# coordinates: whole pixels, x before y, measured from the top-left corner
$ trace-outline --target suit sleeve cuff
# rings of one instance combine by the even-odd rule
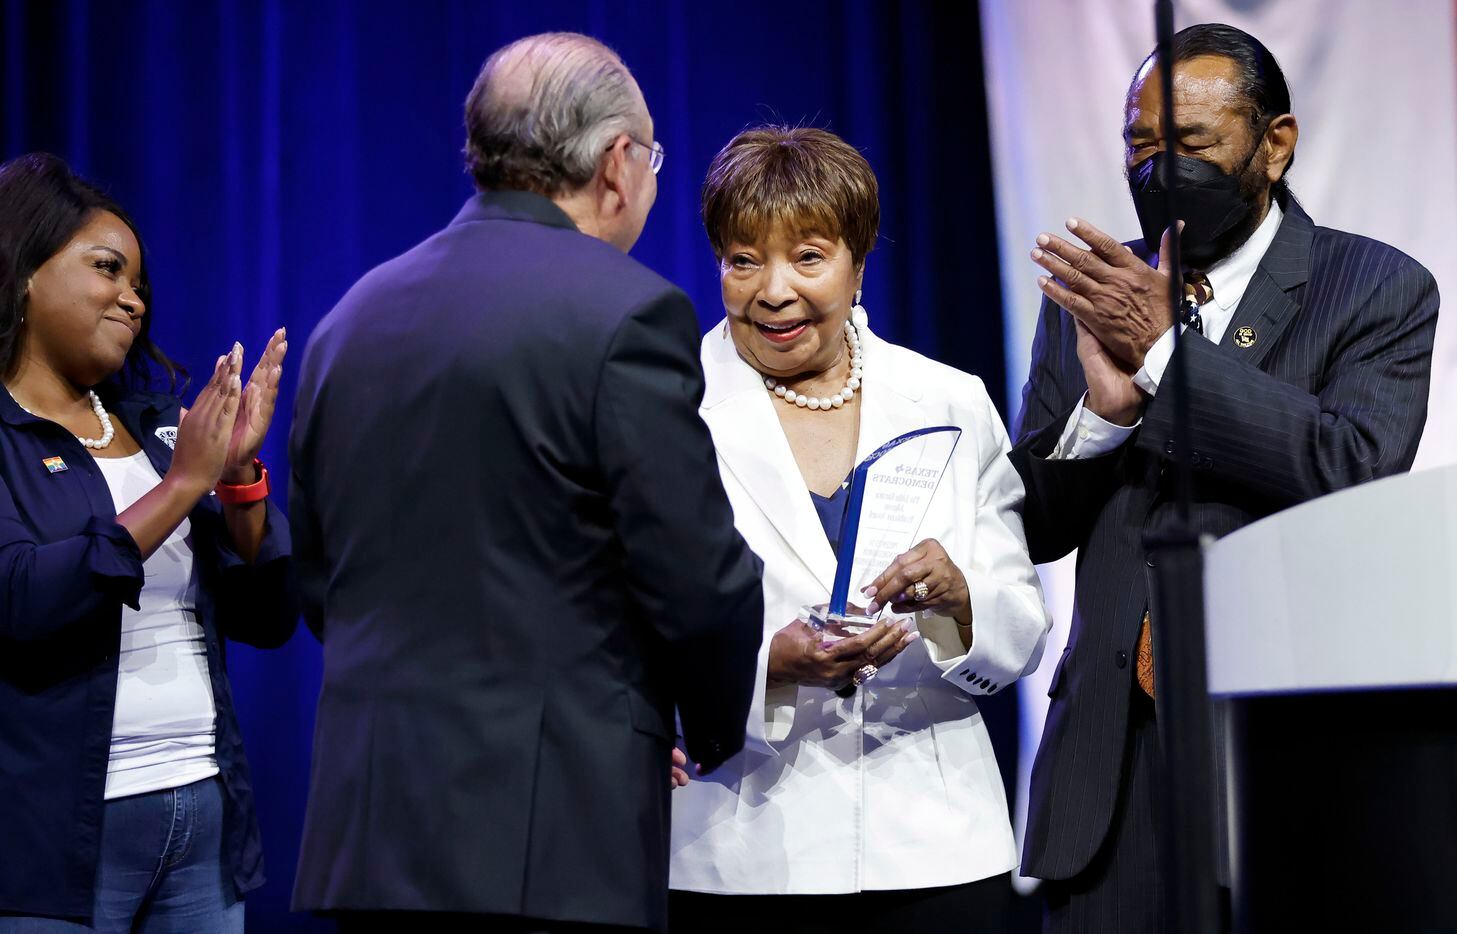
[[[1033,610],[1004,587],[983,578],[967,578],[973,613],[972,641],[969,648],[961,650],[954,620],[946,617],[934,616],[919,622],[930,659],[942,673],[942,679],[975,696],[994,694],[1013,683],[1026,672],[1018,666],[1035,665],[1041,654],[1041,646],[1047,627],[1046,610],[1039,605]],[[942,633],[948,630],[955,643],[949,642]],[[955,655],[945,649],[952,644],[958,648]],[[1026,625],[1009,625],[1024,620]]]
[[[954,619],[927,611],[917,614],[916,625],[928,656],[934,665],[944,674],[967,657],[969,649],[962,645],[959,631]]]

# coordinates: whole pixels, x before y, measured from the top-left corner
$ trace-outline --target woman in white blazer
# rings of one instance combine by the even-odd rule
[[[765,631],[747,750],[676,792],[673,802],[670,923],[673,930],[907,931],[954,923],[957,930],[1000,931],[1005,927],[1010,873],[1018,859],[999,771],[975,698],[1003,690],[1037,666],[1050,622],[1026,548],[1019,512],[1024,488],[1006,456],[1010,441],[980,380],[878,338],[866,327],[857,297],[879,219],[878,188],[871,168],[855,149],[825,130],[762,127],[740,133],[714,158],[703,191],[704,222],[719,261],[726,316],[702,341],[706,388],[701,413],[713,436],[737,528],[764,562]],[[879,445],[909,430],[955,425],[963,432],[921,530],[922,541],[879,577],[865,599],[873,610],[889,604],[880,625],[861,636],[828,646],[802,619],[801,607],[827,602],[836,569],[835,547],[850,469]]]

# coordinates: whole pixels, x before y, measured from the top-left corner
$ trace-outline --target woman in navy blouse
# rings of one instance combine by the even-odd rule
[[[219,358],[189,412],[173,393],[147,392],[159,370],[174,390],[179,372],[149,337],[152,319],[145,257],[135,228],[121,208],[51,155],[28,155],[0,166],[0,685],[0,932],[101,931],[241,932],[244,893],[262,883],[260,848],[248,774],[225,670],[224,637],[263,647],[283,644],[294,630],[297,611],[285,519],[268,500],[268,473],[256,459],[273,413],[287,341],[280,329],[243,385],[241,346]]]

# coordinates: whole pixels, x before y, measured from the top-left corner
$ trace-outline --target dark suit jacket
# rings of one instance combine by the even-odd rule
[[[1353,484],[1410,469],[1425,420],[1438,301],[1436,282],[1423,266],[1386,244],[1317,225],[1293,200],[1218,346],[1187,331],[1194,488],[1192,518],[1199,532],[1219,537],[1276,511]],[[1050,710],[1033,770],[1022,872],[1046,879],[1066,879],[1086,868],[1108,831],[1122,775],[1136,639],[1150,592],[1143,534],[1167,521],[1172,509],[1172,392],[1161,391],[1150,401],[1136,434],[1114,453],[1076,462],[1046,460],[1086,386],[1075,350],[1075,331],[1066,311],[1043,302],[1013,458],[1027,485],[1026,528],[1033,561],[1048,562],[1078,548],[1076,596],[1069,644],[1052,678]],[[1244,349],[1232,337],[1242,325],[1254,328],[1255,342]]]
[[[762,629],[761,565],[735,531],[708,431],[696,412],[703,392],[695,314],[684,293],[611,246],[582,233],[545,197],[509,191],[474,197],[444,231],[366,275],[321,322],[305,351],[292,436],[291,507],[308,623],[322,638],[324,659],[309,802],[294,900],[296,908],[438,910],[661,927],[667,890],[670,754],[677,706],[689,756],[711,768],[742,748]]]

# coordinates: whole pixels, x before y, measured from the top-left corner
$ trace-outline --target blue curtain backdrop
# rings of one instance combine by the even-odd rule
[[[817,0],[715,4],[637,0],[537,0],[533,2],[278,0],[112,2],[0,0],[3,5],[3,157],[44,149],[61,154],[112,191],[139,222],[149,251],[155,292],[154,333],[170,355],[200,372],[236,338],[253,354],[277,325],[288,325],[294,348],[278,419],[263,456],[283,477],[296,356],[315,323],[362,273],[445,225],[471,191],[462,167],[462,104],[480,65],[493,49],[524,34],[563,29],[593,34],[620,51],[642,87],[667,154],[657,204],[633,255],[690,292],[705,329],[721,317],[715,266],[701,229],[696,196],[711,155],[745,124],[768,120],[828,126],[864,151],[882,183],[883,229],[865,276],[865,304],[878,333],[982,377],[999,404],[1004,384],[1001,307],[976,5]],[[255,931],[319,930],[321,922],[287,913],[308,776],[313,713],[320,677],[320,648],[303,629],[286,648],[268,653],[234,646],[228,659],[257,789],[270,882],[249,898],[250,927]],[[984,704],[1006,775],[1015,762],[1012,691]],[[378,495],[409,498],[381,475]],[[398,367],[429,367],[430,360],[400,359]]]

